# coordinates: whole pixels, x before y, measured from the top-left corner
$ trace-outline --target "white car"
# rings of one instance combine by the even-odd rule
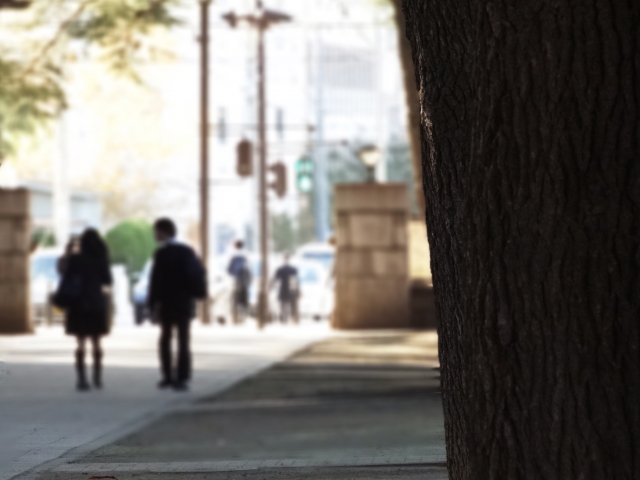
[[[311,318],[318,320],[331,317],[334,307],[334,291],[333,280],[328,270],[320,262],[314,261],[310,261],[299,260],[291,263],[298,269],[298,275],[300,286],[300,295],[298,303],[298,310],[301,318]]]
[[[58,260],[63,254],[62,249],[47,248],[38,249],[31,257],[30,262],[30,292],[32,311],[32,318],[35,323],[45,323],[49,324],[55,321],[62,321],[62,313],[53,307],[50,300],[51,295],[57,288],[60,278],[57,269],[57,264]]]
[[[146,319],[151,320],[149,310],[147,306],[147,302],[150,278],[152,266],[152,261],[148,260],[133,287],[132,293],[132,297],[134,308],[134,315],[136,324],[141,325]]]
[[[335,259],[335,248],[327,243],[314,242],[316,243],[311,243],[301,246],[296,252],[295,257],[302,260],[309,261],[313,261],[321,263],[328,272],[332,271]]]

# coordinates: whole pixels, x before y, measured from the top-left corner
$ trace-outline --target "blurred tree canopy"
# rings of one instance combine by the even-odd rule
[[[304,206],[301,207],[297,216],[293,218],[286,213],[274,214],[270,215],[270,227],[271,245],[274,251],[279,253],[283,253],[287,252],[293,254],[298,247],[312,241],[315,237],[315,227],[313,210],[309,198]]]
[[[131,276],[142,271],[146,263],[152,256],[155,249],[155,242],[151,224],[143,220],[127,220],[118,224],[106,233],[105,239],[109,249],[110,259],[112,264],[125,265],[128,275]]]
[[[64,86],[64,65],[81,57],[94,58],[106,63],[114,72],[139,80],[135,70],[136,60],[154,55],[154,44],[146,40],[156,29],[172,27],[181,23],[172,13],[182,0],[0,0],[0,156],[12,153],[19,136],[32,134],[47,121],[57,117],[66,105]]]
[[[272,248],[277,252],[290,252],[294,251],[297,245],[297,234],[296,227],[291,217],[285,213],[280,214],[272,214],[271,219],[270,232],[271,232]]]

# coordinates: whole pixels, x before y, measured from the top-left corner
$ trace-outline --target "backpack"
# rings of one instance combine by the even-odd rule
[[[228,272],[231,276],[236,277],[240,271],[246,267],[247,262],[246,258],[242,255],[237,255],[232,258],[228,268]]]

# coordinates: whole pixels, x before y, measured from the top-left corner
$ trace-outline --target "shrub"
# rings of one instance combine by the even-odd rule
[[[149,223],[143,220],[125,220],[108,231],[105,237],[107,244],[109,248],[111,263],[125,266],[130,277],[142,271],[143,267],[151,257],[155,248],[155,244],[152,227]]]

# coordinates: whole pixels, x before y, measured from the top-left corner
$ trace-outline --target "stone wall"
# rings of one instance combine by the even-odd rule
[[[337,252],[335,269],[336,279],[336,305],[333,322],[334,327],[342,329],[375,328],[405,328],[410,326],[409,301],[408,219],[409,203],[405,184],[344,184],[336,186],[334,206],[337,226],[336,231]]]
[[[29,192],[25,189],[11,190],[0,190],[0,333],[27,333],[32,331],[29,303],[29,266],[30,244],[29,198]]]

